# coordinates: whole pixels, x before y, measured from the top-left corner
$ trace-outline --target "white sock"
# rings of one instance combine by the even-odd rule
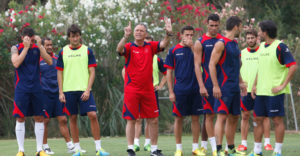
[[[15,129],[16,137],[19,149],[19,151],[24,152],[24,147],[25,131],[25,122],[20,122],[16,121],[16,125]]]
[[[68,149],[69,148],[73,148],[74,146],[73,142],[71,141],[70,141],[66,143]]]
[[[254,145],[254,153],[256,154],[260,154],[262,151],[262,143],[259,143],[255,142]]]
[[[280,154],[281,154],[282,145],[284,144],[281,143],[275,143],[275,147],[274,152],[276,152]]]
[[[241,144],[246,147],[247,147],[247,140],[242,140]]]
[[[132,149],[132,151],[134,147],[133,146],[133,145],[128,145],[128,149]]]
[[[134,145],[140,146],[139,145],[139,139],[138,138],[134,138]]]
[[[176,144],[176,150],[182,150],[182,144]]]
[[[201,147],[202,147],[207,150],[207,141],[201,141]]]
[[[264,146],[267,146],[265,145],[270,144],[270,138],[264,138]]]
[[[217,150],[216,145],[216,141],[215,137],[210,137],[212,138],[208,138],[209,142],[210,142],[211,146],[213,152]]]
[[[101,149],[101,140],[95,140],[96,151],[102,150]]]
[[[44,128],[44,123],[42,122],[35,122],[35,130],[34,128],[35,132],[36,140],[36,144],[37,152],[41,151],[42,149],[43,142]]]
[[[225,146],[225,151],[228,151],[228,147],[227,140]]]
[[[80,150],[79,151],[81,150],[80,143],[78,142],[76,143],[74,143],[75,148],[75,152],[76,151]]]
[[[43,144],[43,149],[45,149],[49,148],[49,145],[47,144]]]
[[[199,144],[197,143],[193,143],[192,146],[192,152],[199,148]],[[181,144],[180,143],[180,145],[181,145]]]
[[[148,145],[148,143],[149,145],[151,140],[147,138],[146,137],[144,146]]]
[[[151,152],[153,152],[157,150],[158,148],[158,146],[156,145],[151,145]]]

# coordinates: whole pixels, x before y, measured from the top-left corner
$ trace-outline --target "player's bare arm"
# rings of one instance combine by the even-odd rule
[[[209,96],[204,84],[202,76],[201,66],[202,60],[202,48],[203,48],[201,43],[198,39],[195,43],[194,48],[194,60],[195,72],[198,83],[200,88],[200,92],[201,96],[209,97],[207,96]]]
[[[215,45],[215,46],[212,52],[209,65],[209,69],[211,78],[213,85],[213,95],[216,99],[220,99],[222,95],[218,82],[217,77],[216,66],[219,61],[220,58],[222,54],[225,47],[224,43],[220,41],[218,41]]]
[[[167,47],[170,41],[170,36],[172,36],[172,27],[171,20],[166,17],[164,18],[165,26],[166,34],[164,38],[160,43],[160,49],[168,48]]]
[[[156,92],[157,91],[162,89],[164,85],[167,81],[166,75],[163,75],[163,76],[159,85],[154,88]]]
[[[126,43],[132,32],[131,25],[131,23],[130,20],[128,26],[124,28],[124,35],[123,37],[118,44],[116,51],[120,54],[122,55],[124,52],[124,47]]]
[[[63,89],[63,71],[59,70],[57,70],[57,78],[59,89],[59,98],[60,102],[65,103],[66,103],[65,94],[64,96]]]
[[[256,97],[256,88],[257,82],[258,74],[256,74],[256,77],[253,84],[251,92],[251,96],[254,100]]]
[[[18,50],[16,46],[13,46],[11,49],[11,60],[14,67],[17,68],[22,64],[25,58],[30,47],[31,40],[30,39],[28,36],[25,36],[23,40],[24,49],[23,49],[21,54],[19,56]]]
[[[84,91],[81,97],[82,101],[86,101],[88,100],[90,96],[90,92],[95,79],[95,67],[89,67],[89,75],[88,86],[85,92]]]
[[[41,38],[39,36],[35,35],[34,38],[37,43],[37,45],[40,51],[41,56],[45,61],[48,65],[52,65],[53,61],[52,63],[52,59],[50,55],[48,54],[47,54],[46,50],[43,46],[41,42],[42,42]]]
[[[289,69],[288,74],[284,82],[284,83],[279,86],[272,88],[272,92],[275,94],[279,92],[286,87],[291,80],[293,76],[297,69],[297,65],[296,64],[289,67]]]
[[[176,100],[175,94],[173,90],[173,69],[167,69],[167,81],[169,93],[169,98],[171,102],[175,102]]]

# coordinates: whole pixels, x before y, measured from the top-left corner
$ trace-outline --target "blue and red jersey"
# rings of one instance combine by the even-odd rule
[[[176,70],[175,71],[175,78],[174,93],[177,94],[188,94],[196,92],[200,91],[199,90],[199,88],[194,69],[194,56],[192,51],[189,47],[185,47],[179,44],[176,45],[169,50],[164,66],[167,68]]]
[[[284,66],[289,67],[296,64],[296,62],[293,56],[289,50],[289,49],[286,44],[282,43],[280,43],[277,48],[276,50],[276,54],[279,62],[281,63],[279,64],[286,65]],[[265,47],[268,47],[269,45],[270,44],[265,44]]]
[[[210,75],[209,68],[209,64],[211,56],[212,51],[216,42],[223,37],[221,34],[216,34],[218,35],[214,38],[210,37],[205,34],[197,40],[201,41],[200,42],[202,46],[202,58],[201,65],[203,70],[203,74],[202,75],[203,81],[205,86],[208,91],[212,91],[213,86]]]
[[[92,49],[88,48],[87,52],[88,54],[88,67],[96,67],[97,65],[95,57],[93,53]],[[56,69],[59,70],[63,71],[64,67],[63,58],[63,49],[61,49],[59,53],[58,60],[57,59]],[[82,46],[80,45],[79,47],[75,48],[73,48],[69,46],[70,49],[75,50],[79,49]]]
[[[225,37],[224,37],[218,41],[224,42],[224,46],[225,46],[217,67],[217,76],[219,85],[222,92],[223,93],[229,93],[229,94],[233,93],[240,92],[239,82],[240,68],[240,57],[241,53],[236,40],[231,40]]]
[[[144,46],[139,46],[137,45],[133,42],[126,43],[124,47],[124,51],[122,55],[125,57],[125,76],[124,91],[127,92],[140,92],[138,93],[154,92],[153,83],[153,56],[159,52],[163,50],[164,49],[160,49],[160,42],[158,41],[152,41],[150,42],[144,42]]]
[[[42,57],[40,60],[40,66],[41,80],[42,90],[48,92],[54,93],[58,93],[59,88],[58,90],[57,73],[56,66],[58,58],[58,56],[52,53],[49,55],[51,55],[53,64],[52,65],[48,65]]]
[[[16,91],[27,92],[40,92],[41,90],[40,77],[40,68],[39,64],[40,56],[40,51],[36,44],[33,44],[29,49],[25,58],[21,65],[17,68],[15,70],[15,89]],[[24,47],[23,43],[19,43],[21,44],[16,45],[19,55],[21,54],[24,48]]]
[[[157,56],[158,67],[160,72],[164,75],[166,75],[166,68],[164,66],[164,61],[161,57]]]

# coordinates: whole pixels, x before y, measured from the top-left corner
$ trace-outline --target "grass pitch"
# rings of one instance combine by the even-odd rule
[[[127,156],[126,150],[127,148],[127,142],[125,137],[102,137],[102,146],[106,151],[110,152],[112,156]],[[283,146],[282,156],[300,156],[300,134],[286,134]],[[170,156],[174,155],[175,149],[175,140],[174,136],[160,136],[158,146],[159,144],[159,149],[162,149],[165,156]],[[66,144],[62,138],[53,138],[48,140],[48,144],[55,153],[56,156],[71,156],[72,154],[67,154]],[[0,156],[15,156],[18,149],[16,140],[0,140],[0,147],[1,149]],[[86,156],[95,156],[95,147],[94,142],[92,138],[80,138],[80,146],[88,152],[83,155]],[[36,148],[35,139],[28,139],[28,137],[25,141],[25,152],[26,156],[34,156]],[[183,151],[184,155],[191,155],[192,145],[191,146],[192,138],[190,135],[187,135],[182,137]],[[137,156],[148,156],[151,155],[147,152],[143,151],[144,137],[141,137],[140,142],[142,151],[137,152]],[[253,135],[251,132],[248,136],[248,153],[252,151],[253,147]],[[236,146],[240,145],[240,135],[238,132],[235,139]],[[274,148],[275,141],[274,137],[275,137],[273,132],[271,135],[271,142]],[[272,152],[263,151],[263,155],[267,156],[271,156]],[[211,154],[210,144],[208,142],[208,151],[207,155],[210,156]],[[225,144],[223,144],[224,149]]]

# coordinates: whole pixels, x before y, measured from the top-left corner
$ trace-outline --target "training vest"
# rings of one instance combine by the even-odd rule
[[[158,59],[157,55],[154,55],[153,60],[153,86],[157,86],[159,83],[159,70],[158,63]]]
[[[245,48],[241,53],[241,59],[242,65],[240,71],[240,73],[244,82],[246,82],[248,87],[247,88],[247,92],[251,92],[253,85],[253,84],[255,80],[258,68],[258,61],[259,53],[260,49],[254,52],[249,52],[247,48]]]
[[[63,48],[63,61],[64,65],[63,76],[63,90],[64,92],[75,91],[84,91],[87,89],[89,76],[88,63],[88,47],[84,45],[83,45],[78,49],[72,50],[68,45]]]
[[[276,52],[278,46],[281,42],[279,40],[275,40],[272,44],[267,47],[265,47],[265,42],[261,43],[259,54],[258,75],[257,86],[256,84],[257,91],[257,95],[270,96],[274,96],[285,93],[290,93],[290,85],[288,84],[283,90],[276,94],[272,94],[272,88],[276,87],[282,84],[285,80],[287,76],[288,72],[288,68],[284,65],[280,64],[277,57]]]

